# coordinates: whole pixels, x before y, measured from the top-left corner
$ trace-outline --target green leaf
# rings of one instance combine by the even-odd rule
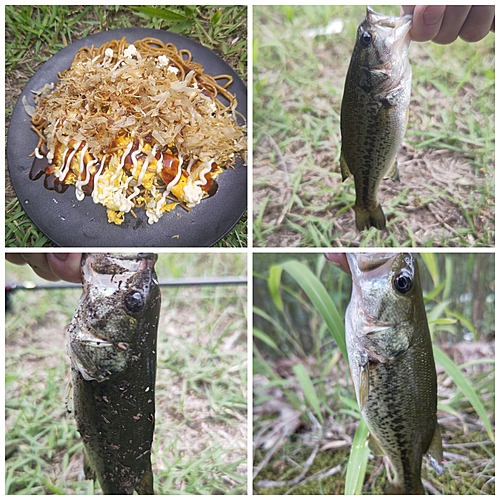
[[[268,286],[271,296],[276,307],[282,313],[284,309],[280,289],[281,277],[283,269],[279,266],[275,265],[270,267],[269,271]]]
[[[261,330],[257,328],[253,328],[253,336],[260,339],[262,341],[279,353],[280,351],[276,343],[266,334]]]
[[[308,267],[297,261],[291,260],[279,265],[296,281],[308,296],[312,303],[318,311],[327,325],[335,340],[346,360],[348,360],[343,321],[336,307],[327,292],[324,286]]]
[[[429,321],[429,326],[430,324],[443,325],[456,324],[457,321],[453,319],[445,318],[440,318],[442,319],[430,320]]]
[[[440,281],[439,276],[439,271],[437,265],[437,260],[435,255],[431,253],[421,253],[420,256],[426,266],[429,273],[433,281],[435,287],[437,287]]]
[[[473,387],[469,383],[462,373],[459,367],[442,351],[437,347],[433,345],[433,351],[436,363],[440,365],[453,380],[457,386],[468,399],[471,404],[482,421],[485,428],[491,440],[494,442],[494,434],[487,412]]]
[[[163,9],[146,6],[134,6],[133,10],[140,12],[149,16],[149,17],[162,19],[166,21],[173,22],[187,21],[189,19],[184,15],[167,9]]]
[[[216,24],[220,21],[222,14],[222,13],[220,9],[219,8],[211,18],[211,22],[214,26]]]
[[[346,474],[345,495],[357,495],[361,494],[364,478],[366,471],[368,458],[370,450],[367,445],[368,428],[363,418],[361,419],[358,425],[353,441]]]
[[[313,409],[316,416],[321,423],[323,423],[323,418],[320,403],[315,390],[312,382],[305,368],[302,364],[297,364],[293,366],[293,371],[299,382],[301,386],[303,392],[307,401]]]

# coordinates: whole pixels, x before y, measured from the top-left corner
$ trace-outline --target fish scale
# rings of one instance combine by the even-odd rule
[[[396,472],[394,482],[387,488],[386,493],[397,494],[424,494],[421,478],[422,455],[428,454],[437,473],[441,473],[442,452],[440,432],[437,423],[437,380],[429,333],[416,261],[408,254],[364,254],[360,253],[347,256],[353,279],[352,297],[346,313],[346,340],[351,371],[360,410],[370,430],[370,446],[375,453],[388,456]],[[401,276],[411,281],[411,288],[405,294],[397,290],[395,283]]]
[[[353,174],[356,193],[355,211],[357,229],[361,230],[372,226],[383,230],[386,226],[385,216],[376,196],[381,180],[387,176],[399,181],[396,156],[405,132],[411,91],[411,68],[407,54],[410,41],[408,33],[411,26],[411,15],[400,18],[385,16],[376,13],[368,7],[366,18],[358,29],[356,43],[347,73],[341,109],[341,124],[342,144],[340,164],[343,181]],[[365,37],[369,37],[371,43],[367,44]]]

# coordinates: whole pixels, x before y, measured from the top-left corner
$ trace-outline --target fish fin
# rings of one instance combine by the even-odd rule
[[[84,452],[83,469],[85,476],[86,480],[96,480],[96,474],[91,464],[91,462],[87,454],[85,447],[84,448]]]
[[[359,404],[361,409],[364,407],[369,394],[369,378],[368,365],[366,365],[361,368],[359,384]]]
[[[397,161],[395,160],[393,164],[389,170],[386,178],[389,178],[398,182],[400,182],[400,179],[398,165]]]
[[[341,152],[340,162],[340,166],[342,177],[342,181],[344,181],[349,177],[351,173],[348,165],[344,157],[344,155],[342,151]]]
[[[65,404],[66,410],[68,414],[74,413],[74,408],[73,387],[73,382],[71,378],[70,378],[67,383],[65,389]]]
[[[386,453],[381,446],[378,441],[372,433],[370,432],[368,445],[370,449],[375,455],[380,456],[384,456],[387,454]]]
[[[153,482],[153,475],[151,463],[149,462],[147,469],[140,482],[135,489],[138,495],[154,495]]]
[[[368,229],[372,226],[380,230],[386,229],[386,221],[384,213],[380,204],[378,203],[374,209],[368,209],[357,206],[354,207],[355,211],[356,221],[356,226],[359,231],[364,229]]]
[[[443,459],[442,440],[439,428],[437,422],[436,423],[435,428],[432,440],[426,453],[427,453],[428,458],[431,465],[437,474],[440,475],[443,473],[444,469],[443,465],[444,461]]]

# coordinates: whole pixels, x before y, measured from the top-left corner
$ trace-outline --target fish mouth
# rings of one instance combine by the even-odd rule
[[[88,286],[90,280],[92,285],[100,289],[104,296],[110,296],[123,285],[125,285],[128,279],[135,274],[154,269],[154,265],[157,259],[157,255],[152,253],[124,254],[89,253],[83,255],[82,262],[82,270],[84,286]]]
[[[408,35],[412,25],[412,14],[408,14],[402,17],[388,16],[380,14],[376,12],[368,6],[367,9],[366,20],[378,31],[380,31],[383,36],[389,38],[396,48],[401,49],[405,43],[409,43],[409,39]]]
[[[391,253],[364,253],[360,252],[358,253],[347,253],[346,255],[352,274],[356,273],[357,275],[375,270],[382,266],[387,267],[386,265],[389,261],[391,266],[393,262],[399,254],[393,252]]]

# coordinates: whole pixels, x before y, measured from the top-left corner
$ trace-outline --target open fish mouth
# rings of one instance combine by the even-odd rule
[[[387,16],[376,12],[370,7],[368,5],[366,18],[371,24],[376,25],[381,28],[388,28],[393,34],[395,39],[403,37],[407,34],[411,27],[412,19],[412,15],[410,14],[400,17]]]

